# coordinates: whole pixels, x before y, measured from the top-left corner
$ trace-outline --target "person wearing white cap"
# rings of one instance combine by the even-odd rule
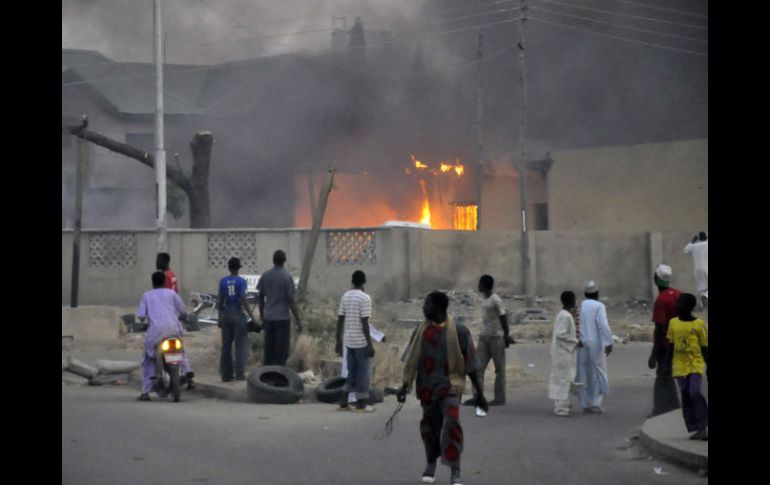
[[[698,291],[701,296],[701,301],[704,308],[708,307],[708,241],[707,234],[701,231],[693,237],[692,241],[684,247],[684,253],[692,255],[694,264],[694,273]]]
[[[580,310],[581,326],[581,341],[584,346],[578,349],[578,366],[575,381],[585,383],[577,391],[581,406],[585,413],[603,413],[603,398],[609,394],[609,387],[607,369],[607,356],[611,353],[613,340],[607,317],[605,305],[599,301],[599,292],[598,285],[593,281],[588,281],[585,286],[585,299],[581,304]]]
[[[666,413],[680,408],[678,394],[672,373],[672,360],[673,356],[671,345],[666,337],[670,320],[677,316],[676,309],[676,300],[681,295],[681,291],[670,286],[672,270],[668,265],[661,264],[656,268],[653,278],[659,292],[654,304],[652,320],[654,324],[653,347],[648,363],[650,369],[657,369],[653,397],[653,409],[650,417]]]

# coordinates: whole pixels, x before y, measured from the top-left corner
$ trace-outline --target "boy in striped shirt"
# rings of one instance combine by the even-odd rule
[[[353,289],[346,292],[341,299],[338,314],[338,320],[335,351],[338,355],[342,355],[342,345],[346,347],[348,372],[347,379],[342,395],[339,410],[343,411],[351,409],[348,403],[348,393],[355,392],[357,400],[355,411],[360,412],[371,412],[375,409],[367,404],[370,379],[370,359],[374,357],[374,349],[372,343],[369,326],[369,320],[371,316],[372,304],[371,297],[364,292],[365,274],[361,271],[355,271],[352,276]]]

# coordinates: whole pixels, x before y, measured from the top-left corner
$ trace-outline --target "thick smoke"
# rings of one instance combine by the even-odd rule
[[[319,174],[330,164],[348,173],[369,172],[393,187],[392,205],[416,195],[418,188],[404,183],[403,169],[411,153],[430,162],[458,158],[469,163],[476,157],[475,123],[477,70],[474,64],[478,32],[483,29],[485,56],[495,56],[482,64],[484,83],[484,153],[486,161],[509,162],[518,158],[521,103],[520,66],[516,45],[520,35],[516,12],[497,12],[518,6],[518,2],[491,4],[493,0],[312,1],[164,0],[167,64],[215,64],[294,52],[300,57],[277,58],[266,77],[247,71],[233,76],[233,85],[208,108],[208,117],[168,130],[167,152],[179,151],[183,166],[190,167],[189,141],[196,130],[211,130],[215,137],[211,177],[212,220],[218,227],[284,227],[293,223],[295,197],[293,178],[298,172]],[[543,159],[551,150],[657,142],[708,137],[707,58],[565,29],[532,19],[526,25],[526,56],[528,89],[527,134],[529,159]],[[152,62],[152,1],[133,2],[66,0],[62,4],[62,48],[94,49],[119,62]],[[595,0],[580,3],[620,15],[559,10],[616,23],[706,39],[707,31],[632,21],[620,14],[644,15],[681,22],[688,19],[675,13],[656,12],[614,2]],[[355,17],[362,17],[366,42],[365,58],[331,53],[331,31],[264,38],[259,36],[330,28],[332,17],[346,17],[349,29]],[[706,50],[704,44],[668,39],[533,11],[534,16],[598,32],[691,50]],[[659,5],[705,14],[708,3],[677,1]],[[556,10],[558,6],[532,0],[531,5]],[[394,43],[384,43],[381,31],[389,31]],[[496,23],[480,29],[471,27]]]

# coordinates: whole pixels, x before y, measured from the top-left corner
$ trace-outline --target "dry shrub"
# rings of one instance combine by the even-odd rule
[[[379,388],[390,385],[398,387],[401,384],[404,364],[400,359],[404,347],[388,343],[381,344],[375,344],[375,355],[372,366],[372,385]]]
[[[287,366],[299,372],[303,372],[307,370],[312,370],[317,373],[319,371],[321,360],[330,358],[328,350],[328,342],[324,342],[319,338],[303,333],[298,336],[294,341],[290,352],[290,356],[287,361]]]

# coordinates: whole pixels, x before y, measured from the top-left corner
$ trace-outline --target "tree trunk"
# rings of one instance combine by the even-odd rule
[[[198,132],[194,136],[190,144],[193,158],[192,181],[191,188],[188,197],[190,204],[190,224],[191,228],[207,228],[211,226],[210,217],[209,192],[208,187],[210,168],[210,160],[213,143],[213,135],[209,132]]]
[[[185,192],[188,198],[190,214],[190,228],[209,228],[211,223],[208,184],[210,169],[210,160],[213,141],[213,135],[209,132],[197,132],[190,143],[193,159],[193,169],[191,178],[186,177],[182,170],[167,164],[166,168],[167,178]],[[87,122],[82,125],[75,127],[70,127],[70,132],[82,139],[134,159],[151,168],[156,167],[153,155],[145,151],[117,141],[105,136],[85,129]]]

